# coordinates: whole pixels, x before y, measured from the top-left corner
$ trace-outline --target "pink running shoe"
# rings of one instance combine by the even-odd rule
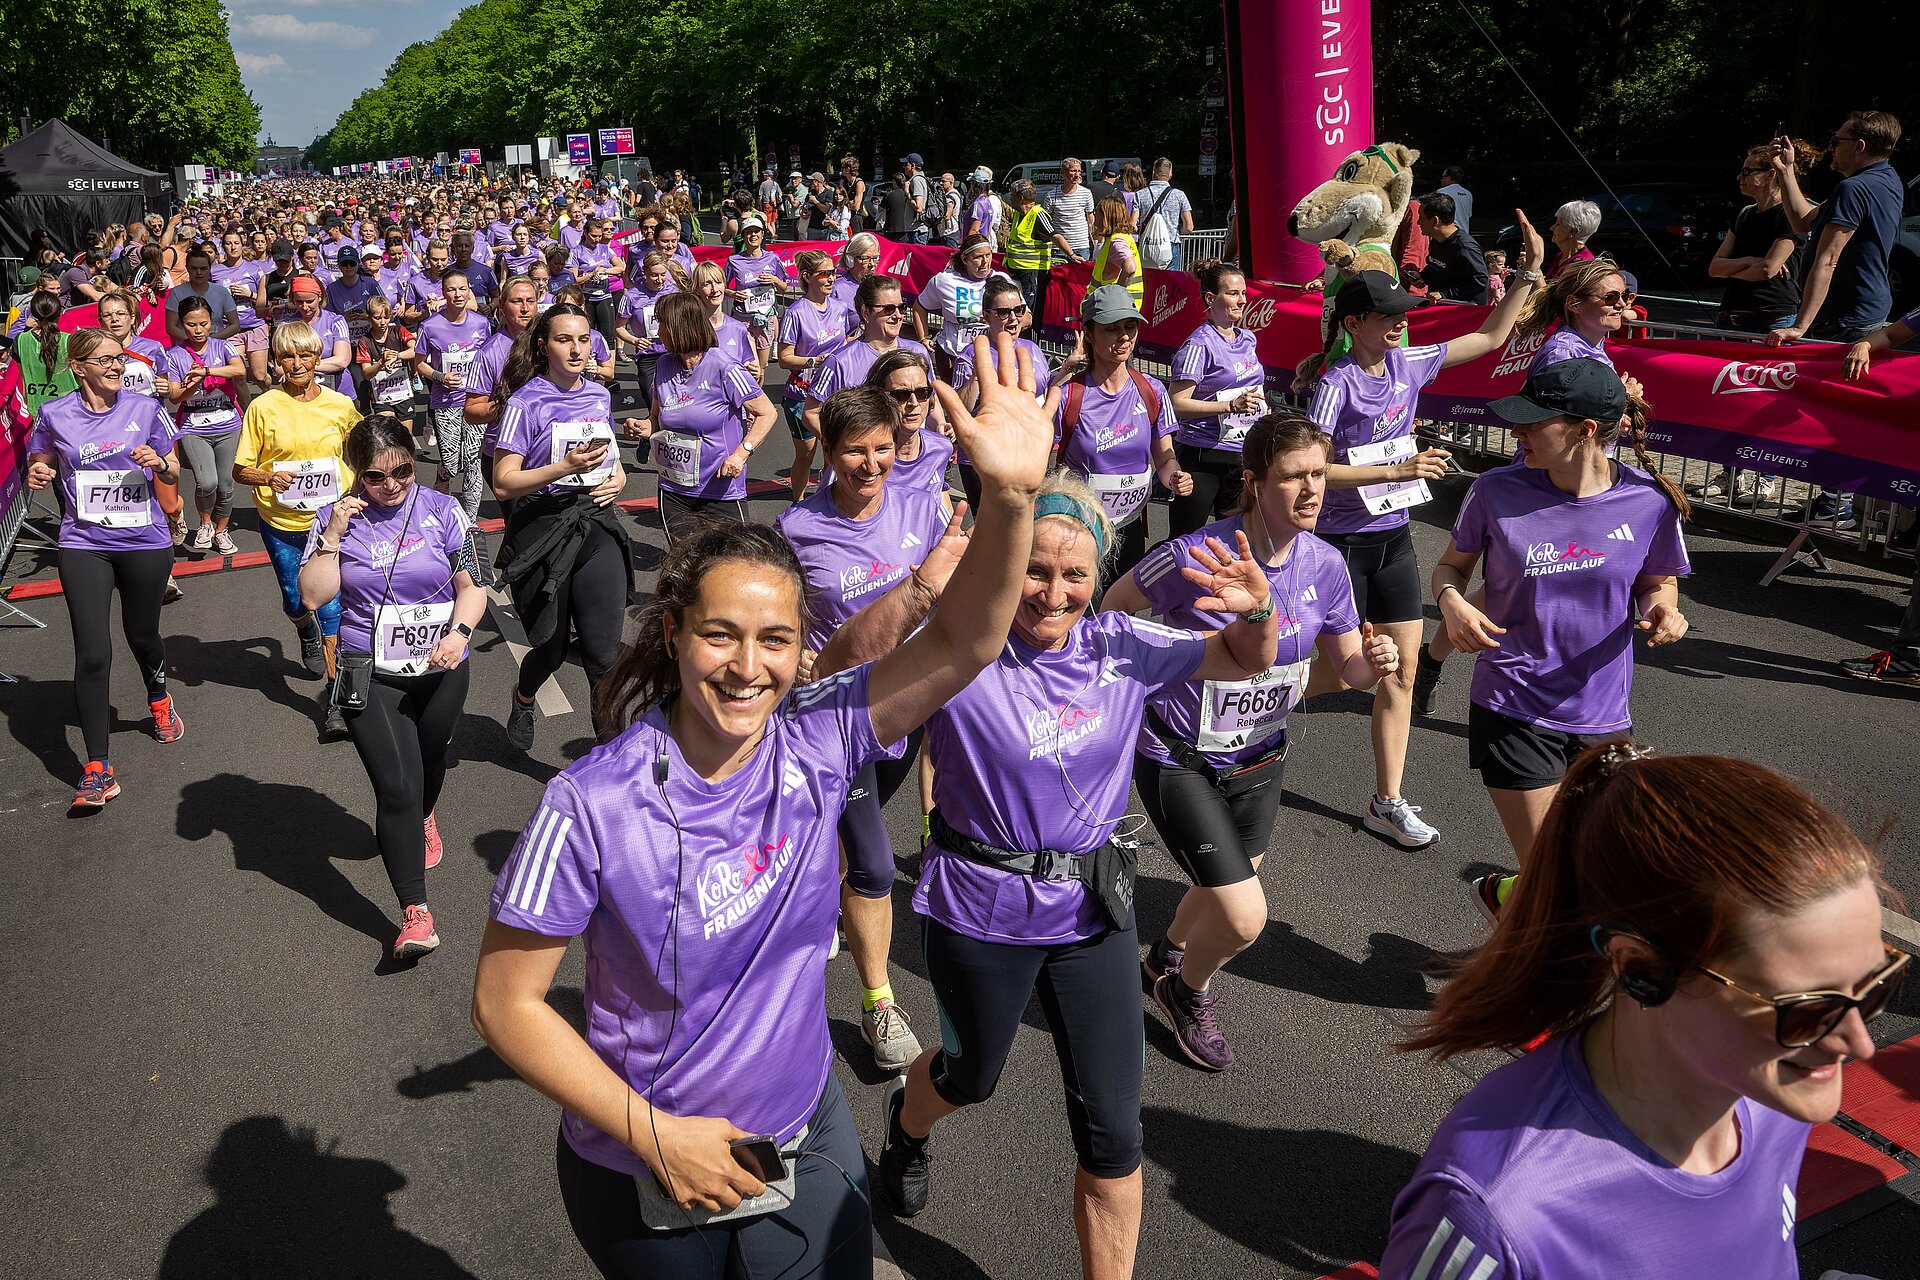
[[[403,925],[393,946],[393,958],[397,961],[410,959],[425,955],[435,950],[440,944],[431,914],[426,906],[416,904],[405,908]]]
[[[429,812],[424,821],[425,849],[425,868],[434,869],[442,860],[443,846],[434,814]]]

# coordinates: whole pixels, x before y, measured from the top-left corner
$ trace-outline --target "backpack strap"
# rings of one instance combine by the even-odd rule
[[[1064,457],[1065,452],[1077,428],[1086,389],[1089,384],[1091,368],[1069,380],[1064,390],[1061,414],[1061,438],[1056,450],[1060,457]]]
[[[1130,364],[1127,369],[1136,391],[1149,413],[1149,436],[1151,440],[1153,428],[1161,416],[1162,404],[1159,394],[1152,382],[1146,375]]]

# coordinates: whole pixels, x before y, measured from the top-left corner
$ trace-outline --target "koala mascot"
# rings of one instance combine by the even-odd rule
[[[1330,318],[1334,298],[1344,281],[1361,270],[1380,270],[1399,279],[1391,242],[1412,200],[1414,165],[1421,153],[1400,143],[1385,142],[1351,153],[1342,161],[1334,177],[1318,186],[1297,204],[1288,222],[1288,231],[1301,240],[1317,244],[1327,265],[1323,275],[1323,331]],[[1347,345],[1342,334],[1338,345]]]

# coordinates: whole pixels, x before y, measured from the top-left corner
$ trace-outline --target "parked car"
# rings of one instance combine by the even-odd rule
[[[1013,182],[1023,178],[1033,182],[1042,204],[1057,193],[1060,186],[1060,160],[1016,163],[1001,176],[1001,189],[1009,188]],[[1130,157],[1095,157],[1083,159],[1083,183],[1099,176],[1104,165],[1111,161],[1122,166],[1143,163],[1138,156]]]

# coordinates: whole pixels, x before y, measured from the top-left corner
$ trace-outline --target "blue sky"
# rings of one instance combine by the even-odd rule
[[[233,44],[244,81],[262,110],[261,142],[270,135],[278,145],[304,146],[332,123],[360,92],[377,84],[400,49],[440,32],[464,5],[453,0],[226,0]]]

